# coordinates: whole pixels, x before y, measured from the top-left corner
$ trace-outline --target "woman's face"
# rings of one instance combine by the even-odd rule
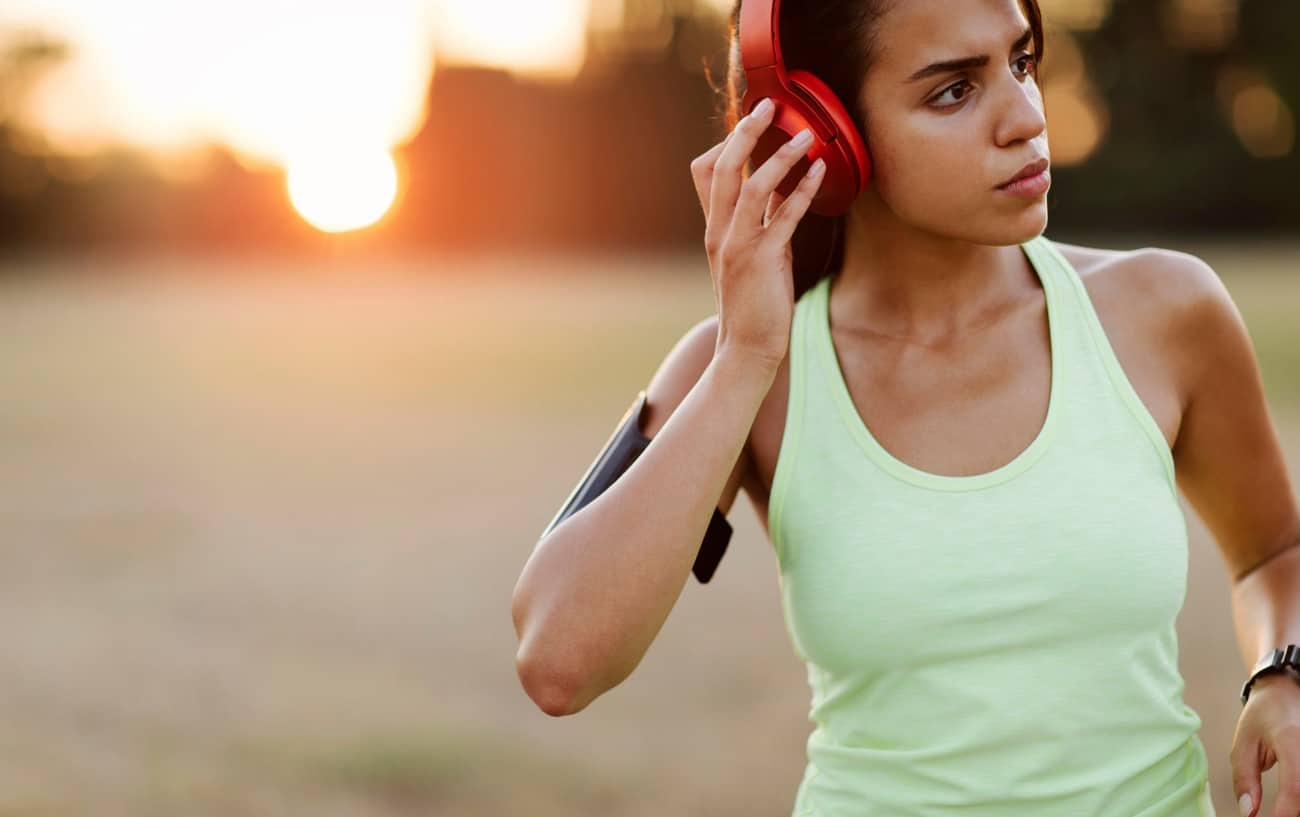
[[[983,244],[1005,245],[1024,241],[1042,232],[1047,222],[1046,194],[1027,199],[996,188],[1031,161],[1050,157],[1042,97],[1037,79],[1028,21],[1016,0],[909,0],[895,3],[877,22],[876,54],[861,91],[867,139],[873,167],[869,186],[857,206],[884,207],[903,222],[933,233]],[[933,66],[969,58],[984,59],[983,65]]]

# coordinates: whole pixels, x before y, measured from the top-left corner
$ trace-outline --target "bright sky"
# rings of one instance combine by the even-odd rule
[[[246,159],[286,166],[293,157],[332,149],[332,144],[390,150],[420,127],[434,62],[493,64],[531,75],[571,76],[582,66],[586,28],[618,27],[628,0],[174,0],[4,0],[0,5],[0,29],[33,26],[72,43],[74,59],[50,74],[31,100],[30,117],[61,151],[78,152],[119,140],[169,153],[205,140],[226,144]],[[1099,21],[1111,0],[1042,0],[1049,17],[1074,16],[1074,24]],[[734,0],[698,0],[724,13]]]
[[[97,0],[0,0],[0,33],[31,28],[69,44],[72,57],[46,75],[31,94],[23,117],[61,153],[89,152],[112,142],[146,147],[160,157],[183,158],[195,146],[210,141],[230,147],[243,161],[285,169],[292,203],[307,220],[325,230],[357,229],[382,217],[400,184],[390,153],[422,126],[435,64],[473,63],[500,66],[521,74],[565,80],[582,68],[587,31],[659,24],[655,5],[630,5],[628,0]],[[1061,144],[1061,159],[1081,159],[1097,145],[1103,125],[1083,89],[1054,107],[1058,115],[1074,120],[1064,132],[1078,134],[1077,145]],[[1056,15],[1073,28],[1095,26],[1107,13],[1111,0],[1041,0],[1049,19]],[[1259,119],[1272,103],[1262,97],[1240,117]],[[735,0],[697,0],[725,13]],[[1180,8],[1223,0],[1178,0]],[[624,18],[624,6],[640,10]]]
[[[0,7],[0,29],[33,27],[71,42],[74,58],[48,75],[31,100],[30,117],[59,149],[77,152],[118,140],[172,153],[206,139],[226,144],[248,159],[284,166],[305,153],[318,155],[334,145],[388,149],[410,136],[421,124],[436,51],[441,61],[496,64],[531,73],[565,75],[580,67],[589,0],[237,0],[5,0]]]

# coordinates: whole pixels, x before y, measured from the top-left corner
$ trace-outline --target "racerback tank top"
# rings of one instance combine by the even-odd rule
[[[1042,234],[1020,245],[1043,285],[1052,358],[1049,407],[1036,439],[1008,463],[979,475],[940,475],[913,467],[889,454],[861,419],[842,376],[829,327],[827,277],[799,297],[792,322],[786,422],[769,500],[768,523],[779,570],[783,615],[795,652],[806,664],[811,703],[806,767],[795,797],[792,817],[1214,817],[1200,718],[1184,701],[1174,621],[1185,599],[1188,545],[1169,446],[1120,367],[1076,270]]]

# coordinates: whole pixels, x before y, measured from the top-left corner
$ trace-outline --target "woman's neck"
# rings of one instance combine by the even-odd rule
[[[935,343],[961,337],[964,333],[987,325],[990,318],[1018,302],[1040,283],[1019,245],[998,246],[979,244],[922,231],[901,222],[890,213],[865,213],[855,208],[845,220],[844,260],[833,282],[835,312],[850,326],[869,328],[872,332],[919,343]]]

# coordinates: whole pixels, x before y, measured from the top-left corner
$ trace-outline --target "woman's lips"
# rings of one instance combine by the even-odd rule
[[[1050,169],[1045,169],[1038,174],[1026,177],[999,187],[997,189],[1020,197],[1035,198],[1044,195],[1050,187],[1051,182]]]

